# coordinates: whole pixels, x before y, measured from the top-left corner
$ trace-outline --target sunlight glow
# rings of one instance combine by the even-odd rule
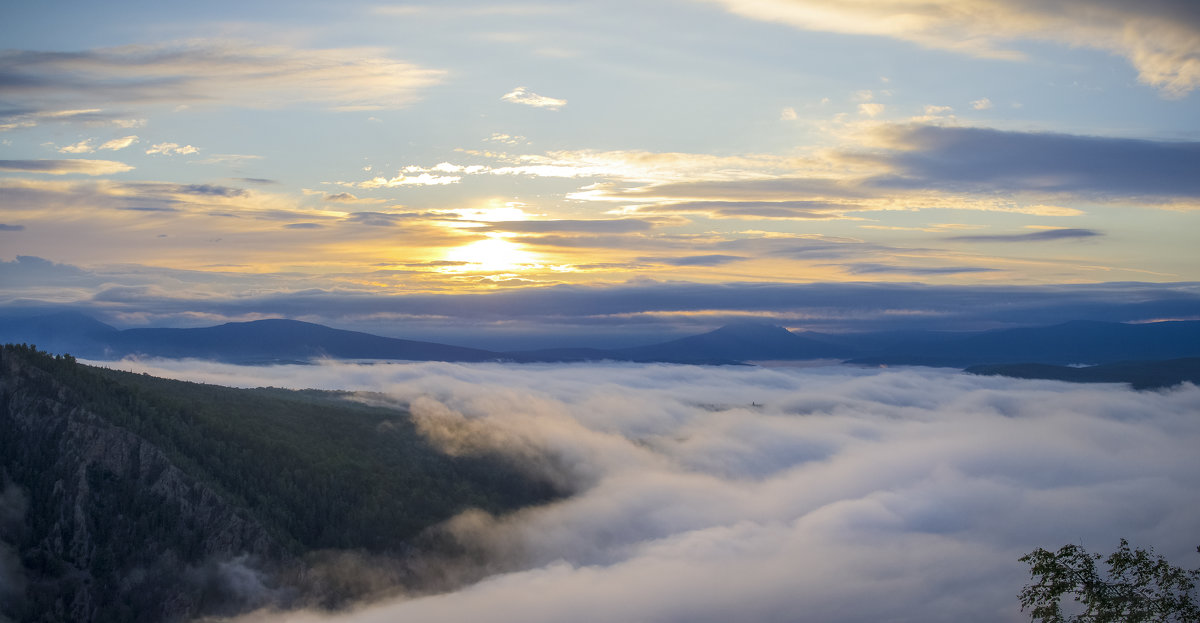
[[[507,240],[496,234],[491,234],[487,238],[451,249],[445,255],[446,260],[454,262],[464,262],[464,265],[445,267],[442,272],[484,271],[491,272],[509,272],[541,267],[537,255],[522,248],[520,244]]]
[[[486,202],[479,207],[471,208],[460,208],[451,210],[463,219],[469,221],[495,222],[512,221],[522,221],[529,220],[530,215],[523,210],[526,204],[516,201],[502,201],[495,198]],[[468,223],[464,226],[473,226],[476,224]]]

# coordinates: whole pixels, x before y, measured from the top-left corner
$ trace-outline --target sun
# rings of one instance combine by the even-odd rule
[[[448,250],[444,259],[454,262],[462,262],[466,264],[455,268],[459,270],[474,270],[492,272],[510,272],[539,265],[539,260],[536,254],[523,249],[521,245],[497,236],[490,237]]]

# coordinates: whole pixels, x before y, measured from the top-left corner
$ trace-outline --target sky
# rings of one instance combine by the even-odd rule
[[[409,363],[245,367],[168,359],[100,363],[161,376],[238,386],[317,387],[364,391],[359,400],[409,407],[419,431],[446,452],[506,456],[528,474],[572,492],[565,500],[498,518],[468,510],[438,528],[463,548],[468,567],[437,559],[414,561],[412,567],[463,581],[435,594],[386,595],[335,615],[314,611],[259,612],[238,623],[360,623],[394,621],[709,621],[949,622],[1013,623],[1030,619],[1019,610],[1018,592],[1030,581],[1028,566],[1017,559],[1039,547],[1054,551],[1069,543],[1106,555],[1125,537],[1134,547],[1152,548],[1177,566],[1195,568],[1199,502],[1200,389],[1190,383],[1168,390],[1138,392],[1117,384],[1073,384],[968,375],[945,369],[784,368],[608,364],[533,365]],[[249,603],[268,604],[285,589],[259,574],[242,558],[226,568]],[[380,574],[386,563],[339,557],[338,577]]]
[[[1065,314],[1131,321],[1200,316],[1200,267],[1194,247],[1200,201],[1200,8],[1190,0],[881,0],[656,0],[588,2],[324,2],[71,2],[14,4],[0,27],[0,306],[11,313],[79,308],[117,326],[195,326],[281,315],[405,337],[449,336],[452,325],[479,333],[586,333],[600,342],[633,331],[643,336],[697,329],[740,317],[768,318],[795,329],[862,329],[898,319],[972,329],[1027,321],[982,312],[1040,296]],[[1110,315],[1073,308],[1084,291],[1108,305],[1187,300],[1188,308]],[[625,301],[601,313],[580,301]],[[832,293],[854,292],[859,303],[842,307]],[[966,320],[948,312],[976,301]]]

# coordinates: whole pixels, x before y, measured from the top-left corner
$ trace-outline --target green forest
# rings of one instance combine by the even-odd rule
[[[21,526],[10,528],[5,540],[16,545],[30,587],[24,605],[10,615],[19,620],[38,620],[45,600],[63,599],[57,592],[74,590],[69,578],[84,575],[93,587],[92,621],[159,620],[153,609],[139,608],[137,591],[128,590],[130,573],[153,569],[172,558],[189,567],[202,566],[214,550],[205,516],[196,516],[198,488],[180,494],[164,493],[146,485],[157,477],[138,464],[115,470],[85,456],[97,450],[79,450],[80,457],[65,463],[72,423],[98,418],[138,437],[167,456],[171,464],[216,494],[250,524],[262,526],[270,546],[256,547],[265,567],[303,576],[296,568],[318,552],[347,551],[400,560],[420,547],[447,546],[421,537],[431,527],[470,507],[497,513],[548,501],[564,493],[523,476],[500,456],[454,457],[441,453],[418,434],[407,411],[361,404],[342,392],[241,389],[172,380],[81,365],[69,356],[50,356],[28,346],[3,346],[4,393],[0,398],[0,468],[6,484],[16,483],[29,499]],[[67,521],[61,492],[77,472],[86,474],[88,527],[82,528]],[[53,545],[63,532],[87,530],[91,549],[84,556]],[[352,594],[325,596],[332,603],[353,596],[354,588],[341,588]],[[176,590],[164,576],[156,581],[164,591]],[[36,425],[15,426],[18,416]],[[135,478],[120,471],[136,470]],[[203,611],[203,594],[196,602]]]

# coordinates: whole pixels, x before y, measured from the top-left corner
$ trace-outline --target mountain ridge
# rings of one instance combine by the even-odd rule
[[[113,360],[128,356],[208,359],[243,364],[308,362],[320,358],[466,362],[508,361],[522,363],[548,362],[619,361],[725,365],[757,361],[829,359],[864,365],[920,365],[963,368],[983,364],[1039,363],[1056,365],[1113,363],[1134,360],[1163,360],[1200,356],[1200,321],[1167,321],[1137,324],[1074,320],[1054,325],[956,333],[900,331],[837,335],[792,331],[770,323],[750,321],[729,324],[708,332],[641,346],[607,349],[569,346],[531,350],[496,351],[377,335],[284,318],[234,322],[202,328],[140,328],[119,330],[82,314],[67,312],[6,322],[0,329],[0,341],[36,344],[52,352],[68,352],[91,359]]]

